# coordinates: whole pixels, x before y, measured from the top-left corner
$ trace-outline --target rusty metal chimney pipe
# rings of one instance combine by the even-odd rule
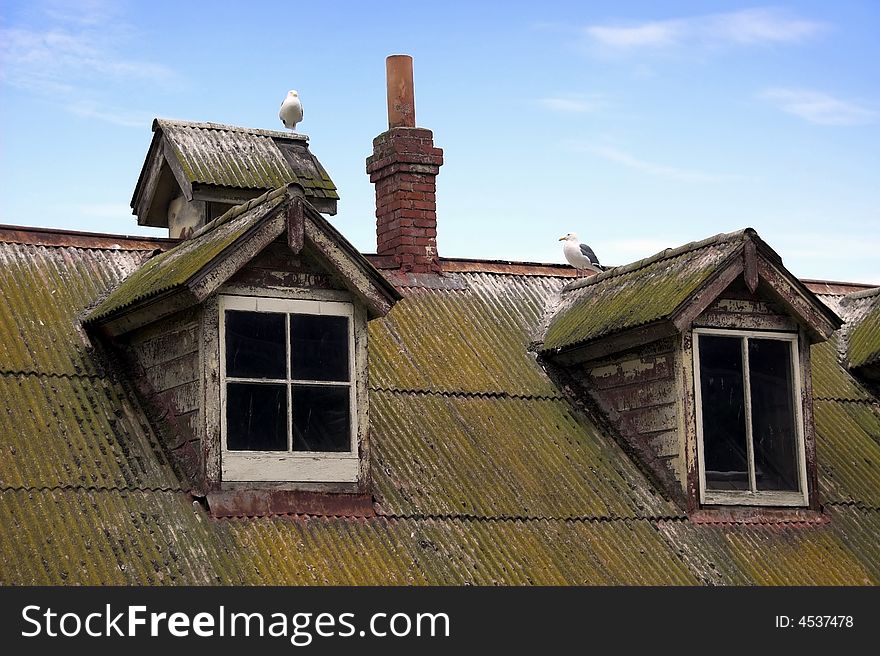
[[[388,122],[389,128],[404,127],[415,128],[415,110],[413,72],[413,61],[410,55],[391,55],[386,58],[387,101],[388,109]]]

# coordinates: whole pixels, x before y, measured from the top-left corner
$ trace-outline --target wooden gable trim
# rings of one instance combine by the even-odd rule
[[[391,309],[396,299],[391,299],[376,285],[368,274],[320,227],[316,223],[313,217],[309,216],[304,221],[304,234],[324,264],[330,268],[356,297],[368,307],[370,319],[385,316]]]
[[[132,203],[140,225],[149,225],[149,214],[161,177],[162,168],[165,162],[165,155],[160,145],[161,137],[156,135],[148,153],[142,172],[142,177],[136,190]]]
[[[823,305],[807,290],[788,273],[778,268],[772,263],[760,256],[757,260],[757,267],[760,278],[778,303],[805,325],[813,343],[827,340],[842,325],[842,321],[830,310]]]
[[[193,200],[193,190],[192,185],[185,174],[172,145],[163,135],[162,140],[162,148],[165,158],[187,201]]]
[[[608,337],[601,337],[592,341],[555,354],[548,354],[553,361],[561,365],[570,365],[600,358],[641,346],[661,339],[675,335],[678,331],[670,321],[659,321],[649,324],[636,327]]]

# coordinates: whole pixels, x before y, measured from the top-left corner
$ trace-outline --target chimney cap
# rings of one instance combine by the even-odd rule
[[[416,127],[413,74],[413,60],[412,56],[404,54],[389,55],[386,59],[386,83],[387,89],[388,123],[389,128],[402,127]]]

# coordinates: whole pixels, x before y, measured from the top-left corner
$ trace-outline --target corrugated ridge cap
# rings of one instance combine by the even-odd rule
[[[302,186],[295,183],[288,183],[288,184],[269,191],[246,202],[232,207],[228,211],[212,220],[194,232],[191,239],[197,238],[209,232],[215,228],[234,219],[261,204],[265,202],[273,200],[287,194],[292,187],[298,187],[302,190]]]
[[[844,296],[844,300],[859,300],[869,298],[876,296],[880,296],[880,286],[867,289],[849,293]]]
[[[671,259],[690,252],[714,245],[727,243],[732,241],[754,239],[760,240],[756,231],[750,227],[745,229],[728,233],[721,233],[699,241],[691,242],[675,248],[666,249],[649,257],[605,271],[589,278],[566,285],[561,292],[565,293],[590,286],[614,277],[630,273],[649,266],[657,262],[667,259]],[[781,262],[781,258],[761,241],[762,245]]]
[[[156,117],[153,122],[152,129],[155,133],[158,127],[164,130],[171,128],[198,129],[203,130],[212,130],[232,132],[294,141],[309,142],[309,137],[305,134],[239,126],[209,122],[199,122],[160,118]]]

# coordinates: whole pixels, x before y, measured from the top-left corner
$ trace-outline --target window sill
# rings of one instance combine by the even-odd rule
[[[357,454],[349,453],[300,453],[243,451],[239,452],[225,451],[222,455],[222,481],[227,482],[278,482],[287,481],[293,483],[357,483],[359,474],[359,459]]]
[[[772,492],[766,491],[762,492],[734,491],[705,491],[703,497],[703,505],[710,506],[716,505],[725,506],[799,507],[805,507],[809,506],[807,496],[800,492]]]
[[[695,524],[760,524],[817,525],[826,524],[830,521],[829,517],[820,511],[804,508],[782,508],[731,506],[715,506],[694,511],[688,514],[689,521]]]

